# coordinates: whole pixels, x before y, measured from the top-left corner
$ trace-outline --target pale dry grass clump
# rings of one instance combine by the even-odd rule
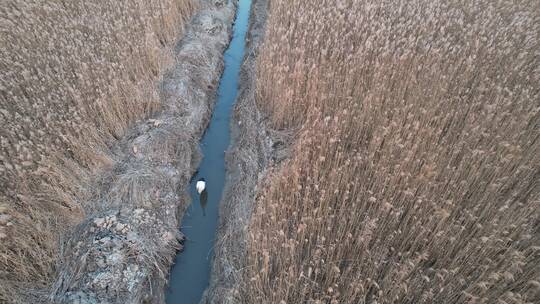
[[[247,263],[237,294],[240,302],[249,303],[536,303],[540,300],[540,184],[540,124],[539,3],[535,1],[348,1],[275,1],[271,2],[265,42],[258,62],[257,101],[269,114],[276,128],[296,129],[299,136],[290,159],[273,170],[262,187],[249,228]]]
[[[195,8],[195,0],[49,1],[30,1],[6,0],[0,6],[0,102],[0,301],[16,301],[18,290],[25,287],[40,288],[48,285],[55,271],[54,265],[58,247],[58,238],[67,228],[81,220],[86,209],[91,207],[83,204],[92,193],[91,177],[114,161],[110,148],[134,121],[150,115],[160,107],[158,82],[166,67],[172,63],[172,47]]]

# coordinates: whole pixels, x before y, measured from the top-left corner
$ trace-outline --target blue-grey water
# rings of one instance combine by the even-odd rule
[[[199,302],[205,289],[208,287],[210,274],[210,265],[218,220],[219,206],[225,181],[225,171],[224,152],[228,147],[230,139],[230,132],[229,125],[232,108],[237,95],[240,66],[244,57],[245,38],[249,20],[251,0],[240,0],[238,5],[232,39],[229,46],[224,55],[225,68],[220,83],[218,91],[218,99],[209,126],[202,139],[201,144],[203,158],[197,173],[193,178],[190,184],[190,193],[192,200],[181,223],[181,231],[185,234],[186,238],[184,250],[178,254],[171,272],[170,283],[166,295],[166,303],[173,304],[194,304]],[[206,178],[206,193],[201,198],[195,189],[195,182],[200,178]]]

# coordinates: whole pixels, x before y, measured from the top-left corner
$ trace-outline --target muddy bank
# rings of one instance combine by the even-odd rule
[[[95,196],[90,204],[96,206],[83,223],[77,226],[62,245],[61,259],[58,265],[59,275],[49,299],[56,303],[162,303],[164,299],[164,290],[170,267],[176,252],[180,247],[179,220],[189,202],[186,187],[200,160],[198,142],[208,122],[214,104],[217,86],[223,67],[223,53],[230,39],[236,1],[218,0],[202,0],[200,10],[190,23],[183,38],[175,49],[176,63],[166,75],[161,85],[162,110],[155,117],[139,123],[114,147],[115,163],[107,173],[100,177]]]
[[[210,285],[200,303],[237,303],[235,289],[242,270],[246,265],[244,259],[246,247],[246,239],[247,229],[254,205],[258,182],[265,174],[267,168],[280,161],[286,156],[288,144],[287,135],[271,130],[267,125],[265,117],[258,109],[255,99],[255,64],[259,48],[264,38],[264,29],[268,4],[268,0],[253,0],[249,31],[247,37],[246,51],[240,77],[239,91],[231,123],[231,144],[226,156],[226,166],[227,174],[225,187],[220,209],[220,218],[217,238],[215,244]]]

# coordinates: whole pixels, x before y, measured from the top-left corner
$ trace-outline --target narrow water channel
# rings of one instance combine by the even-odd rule
[[[200,145],[203,153],[203,158],[197,173],[193,178],[190,184],[190,193],[192,200],[181,223],[181,229],[186,237],[183,251],[177,255],[171,274],[169,285],[166,296],[166,303],[173,304],[195,304],[199,302],[205,289],[208,287],[210,275],[210,265],[212,257],[218,219],[219,209],[225,178],[224,152],[228,148],[230,139],[230,131],[229,124],[234,102],[237,96],[239,73],[244,54],[245,38],[249,20],[251,0],[239,0],[233,32],[233,36],[229,46],[224,55],[225,68],[220,83],[218,91],[218,99],[208,127],[203,137]],[[200,178],[204,178],[206,182],[206,193],[200,197],[195,188],[195,183]]]

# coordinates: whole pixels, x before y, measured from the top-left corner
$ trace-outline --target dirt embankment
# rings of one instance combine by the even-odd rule
[[[200,303],[238,303],[236,288],[240,273],[245,266],[246,235],[256,196],[258,183],[265,174],[266,170],[286,157],[290,139],[287,135],[271,129],[267,124],[267,120],[264,114],[259,111],[255,99],[255,73],[258,51],[264,39],[264,34],[268,4],[268,0],[253,0],[248,34],[246,44],[246,51],[240,77],[239,92],[231,122],[231,128],[232,136],[231,145],[226,155],[227,177],[222,201],[220,207],[220,219],[214,252],[210,284]]]
[[[94,198],[97,208],[83,223],[76,227],[62,247],[62,258],[58,266],[60,275],[55,283],[50,297],[51,301],[63,303],[164,303],[164,290],[170,266],[180,245],[181,236],[178,231],[178,224],[189,201],[186,187],[200,160],[198,142],[209,120],[223,66],[223,53],[230,39],[236,1],[216,0],[203,0],[201,10],[192,20],[183,39],[175,49],[175,65],[163,79],[161,96],[163,105],[160,113],[130,130],[115,149],[115,164],[112,170],[102,177]]]
[[[138,120],[145,119],[155,114],[160,108],[159,86],[165,74],[174,62],[174,47],[185,32],[185,27],[198,9],[200,0],[100,0],[96,1],[18,0],[1,0],[0,5],[0,273],[0,303],[34,303],[45,297],[57,275],[56,266],[60,249],[58,245],[63,236],[95,209],[90,198],[95,191],[94,181],[115,162],[111,149]]]

